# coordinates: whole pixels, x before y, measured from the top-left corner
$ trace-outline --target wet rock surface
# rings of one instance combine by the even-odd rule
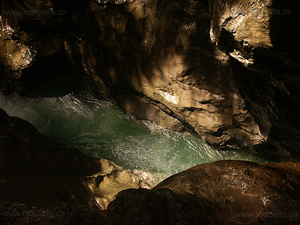
[[[91,176],[86,177],[81,179],[82,180],[90,192],[97,205],[100,210],[106,210],[109,203],[115,199],[117,194],[121,191],[127,189],[138,189],[142,188],[149,189],[153,187],[159,182],[155,180],[155,177],[148,172],[142,172],[142,174],[138,174],[135,172],[129,170],[125,170],[122,168],[107,160],[101,159],[101,164],[105,169]]]

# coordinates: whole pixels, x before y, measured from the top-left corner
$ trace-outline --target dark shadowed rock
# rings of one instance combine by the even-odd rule
[[[120,192],[117,196],[116,200],[111,203],[108,208],[108,212],[107,216],[109,224],[114,225],[122,224],[123,225],[139,224],[150,225],[171,225],[175,224],[182,225],[214,224],[212,219],[213,215],[209,208],[193,199],[192,197],[182,196],[178,194],[174,194],[171,190],[167,189],[152,190],[141,189],[137,190],[127,190]]]
[[[87,156],[77,150],[43,135],[39,132],[28,122],[15,117],[9,117],[1,108],[0,111],[0,177],[0,201],[13,201],[46,209],[52,209],[64,203],[84,206],[91,209],[106,209],[107,205],[113,200],[118,192],[129,188],[152,187],[143,177],[134,175],[132,171],[126,170],[116,165],[108,160]]]
[[[103,214],[99,211],[98,206],[95,201],[93,193],[83,183],[84,177],[92,175],[100,172],[105,173],[107,169],[106,165],[99,159],[87,156],[81,153],[76,149],[67,146],[41,134],[28,122],[15,117],[9,117],[0,107],[0,214],[0,224],[104,224],[105,220]]]
[[[9,117],[1,108],[0,122],[1,126],[0,135],[0,149],[1,153],[0,170],[1,183],[0,188],[0,197],[2,201],[16,201],[46,208],[53,208],[59,203],[67,202],[81,204],[92,208],[96,207],[91,197],[80,180],[81,177],[94,174],[102,169],[100,161],[98,159],[86,156],[75,149],[53,140],[41,134],[28,122],[15,117]]]

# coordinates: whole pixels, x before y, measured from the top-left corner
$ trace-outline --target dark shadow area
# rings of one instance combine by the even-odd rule
[[[58,77],[63,75],[72,74],[76,76],[77,72],[73,65],[67,60],[63,51],[61,51],[52,55],[41,58],[36,60],[32,66],[24,69],[20,80],[24,85],[26,89],[22,94],[23,95],[29,94],[34,91],[45,83]],[[59,87],[59,83],[58,85],[57,90]]]
[[[6,201],[15,201],[48,209],[52,209],[58,205],[64,203],[76,204],[78,203],[90,208],[97,208],[95,204],[90,204],[90,197],[80,180],[81,177],[94,174],[102,169],[102,165],[98,158],[87,156],[77,150],[62,143],[54,140],[38,132],[33,125],[26,121],[16,117],[10,117],[0,108],[0,127],[1,125],[0,135],[5,137],[0,139],[0,152],[2,156],[0,168],[0,176],[2,181],[0,187],[0,194],[1,202]]]
[[[198,2],[199,2],[203,5],[208,8],[209,6],[208,0],[194,0]]]
[[[271,40],[275,50],[285,53],[289,55],[288,57],[292,58],[299,63],[299,57],[298,55],[300,50],[300,46],[298,42],[300,37],[299,33],[300,21],[299,17],[300,9],[300,5],[299,1],[289,0],[282,1],[280,0],[273,0],[271,11],[270,34]]]
[[[187,195],[176,194],[169,189],[165,188],[155,190],[137,189],[139,190],[129,189],[121,192],[117,195],[117,199],[109,205],[107,217],[110,224],[121,224],[125,225],[136,224],[141,224],[150,225],[159,224],[170,225],[177,224],[181,225],[186,224],[192,225],[203,224],[211,224],[214,220],[214,213],[212,209],[207,207],[208,203],[200,203],[191,196]]]

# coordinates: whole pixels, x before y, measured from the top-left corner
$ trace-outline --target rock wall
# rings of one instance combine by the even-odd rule
[[[291,1],[283,2],[275,0],[271,1],[226,1],[226,5],[223,1],[215,1],[210,5],[212,22],[210,35],[217,47],[231,56],[231,64],[234,78],[237,84],[239,92],[244,101],[249,112],[254,117],[255,121],[259,126],[262,134],[267,137],[267,141],[260,145],[253,146],[256,152],[263,152],[271,157],[273,156],[282,159],[290,158],[291,159],[295,156],[294,160],[299,161],[299,156],[297,152],[299,141],[299,117],[297,116],[299,107],[299,88],[298,75],[300,71],[300,65],[296,55],[300,48],[295,42],[294,37],[299,37],[292,24],[299,25],[299,21],[297,9],[299,8],[298,3]]]
[[[89,35],[98,39],[101,46],[101,54],[91,46],[90,40],[83,38],[81,44],[74,45],[69,39],[65,42],[71,59],[76,53],[82,56],[79,61],[74,60],[75,65],[81,64],[86,70],[92,80],[88,85],[95,94],[102,96],[102,92],[113,99],[127,111],[131,113],[138,119],[149,119],[166,128],[177,130],[187,129],[201,134],[207,142],[217,147],[224,148],[250,148],[254,144],[259,144],[266,140],[266,136],[262,135],[258,126],[245,107],[245,103],[241,97],[234,79],[229,56],[218,49],[209,36],[210,24],[208,4],[197,1],[134,1],[120,5],[104,4],[92,2],[88,5],[92,20],[88,23],[101,29],[97,35],[94,31]]]
[[[37,1],[13,2],[5,1],[2,5],[2,41],[7,47],[2,47],[1,61],[5,62],[2,74],[1,89],[4,94],[13,91],[26,93],[43,81],[39,66],[34,70],[31,65],[40,65],[46,57],[57,54],[63,59],[67,58],[76,70],[77,74],[90,90],[98,97],[111,99],[138,119],[148,119],[164,127],[178,131],[187,130],[198,133],[213,147],[227,149],[246,149],[253,153],[282,160],[299,161],[298,149],[300,145],[297,110],[299,105],[298,76],[300,70],[297,58],[298,44],[294,41],[298,35],[290,24],[297,20],[297,3],[290,1],[281,2],[276,0],[255,1],[229,0],[191,1],[181,0],[167,0],[100,1],[88,0],[79,2],[54,0],[41,3]],[[20,45],[23,52],[30,51],[19,60],[16,45]],[[42,80],[34,86],[30,86],[30,80],[38,80]],[[19,15],[6,13],[14,10],[21,10]],[[13,64],[5,54],[9,53],[15,59]],[[29,15],[28,10],[38,10]],[[41,15],[46,11],[50,15]],[[23,69],[29,66],[28,71]]]

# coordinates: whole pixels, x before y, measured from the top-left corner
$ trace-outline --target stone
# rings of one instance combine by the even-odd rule
[[[198,165],[180,173],[172,176],[163,181],[154,188],[156,190],[163,188],[167,188],[171,190],[176,194],[187,196],[191,196],[200,203],[205,204],[213,213],[215,222],[223,224],[288,224],[296,224],[300,216],[300,201],[299,194],[300,188],[299,164],[292,163],[284,164],[271,163],[264,165],[260,165],[255,163],[242,161],[232,161],[219,161],[212,163]]]
[[[85,179],[85,183],[90,190],[98,206],[102,210],[106,210],[109,203],[114,200],[116,195],[123,190],[132,188],[139,189],[140,187],[141,180],[129,171],[122,169],[117,170],[114,168],[110,173],[103,175],[94,175]]]
[[[110,203],[108,207],[107,218],[109,224],[204,224],[296,224],[299,222],[300,212],[299,184],[300,180],[299,171],[299,164],[293,163],[274,163],[262,165],[250,162],[240,161],[220,161],[212,163],[201,164],[180,173],[172,176],[163,181],[151,190],[137,189],[139,190],[125,190],[119,193],[114,201]]]
[[[180,225],[205,224],[212,224],[210,218],[213,214],[191,197],[183,196],[175,194],[169,189],[150,190],[144,189],[134,190],[134,188],[120,192],[117,196],[116,200],[109,205],[107,215],[108,224],[125,224],[123,225],[138,224],[152,225],[161,224],[167,225],[176,224]]]
[[[63,26],[63,21],[61,16],[50,14],[53,9],[53,1],[41,2],[37,0],[33,1],[26,1],[25,3],[21,1],[17,1],[13,4],[9,1],[3,1],[1,5],[0,22],[0,61],[1,65],[0,70],[0,93],[7,95],[12,93],[25,94],[33,90],[47,80],[48,73],[46,69],[42,76],[40,71],[35,71],[35,76],[31,73],[26,73],[26,69],[31,66],[36,67],[35,63],[37,60],[39,64],[44,62],[44,58],[58,53],[63,51],[63,39],[60,34]],[[44,69],[49,68],[54,69],[50,66],[40,66]],[[49,59],[45,61],[52,63]],[[27,83],[26,79],[31,79]],[[25,74],[25,82],[23,79]],[[53,78],[53,73],[50,78]],[[36,32],[38,30],[43,32]]]

